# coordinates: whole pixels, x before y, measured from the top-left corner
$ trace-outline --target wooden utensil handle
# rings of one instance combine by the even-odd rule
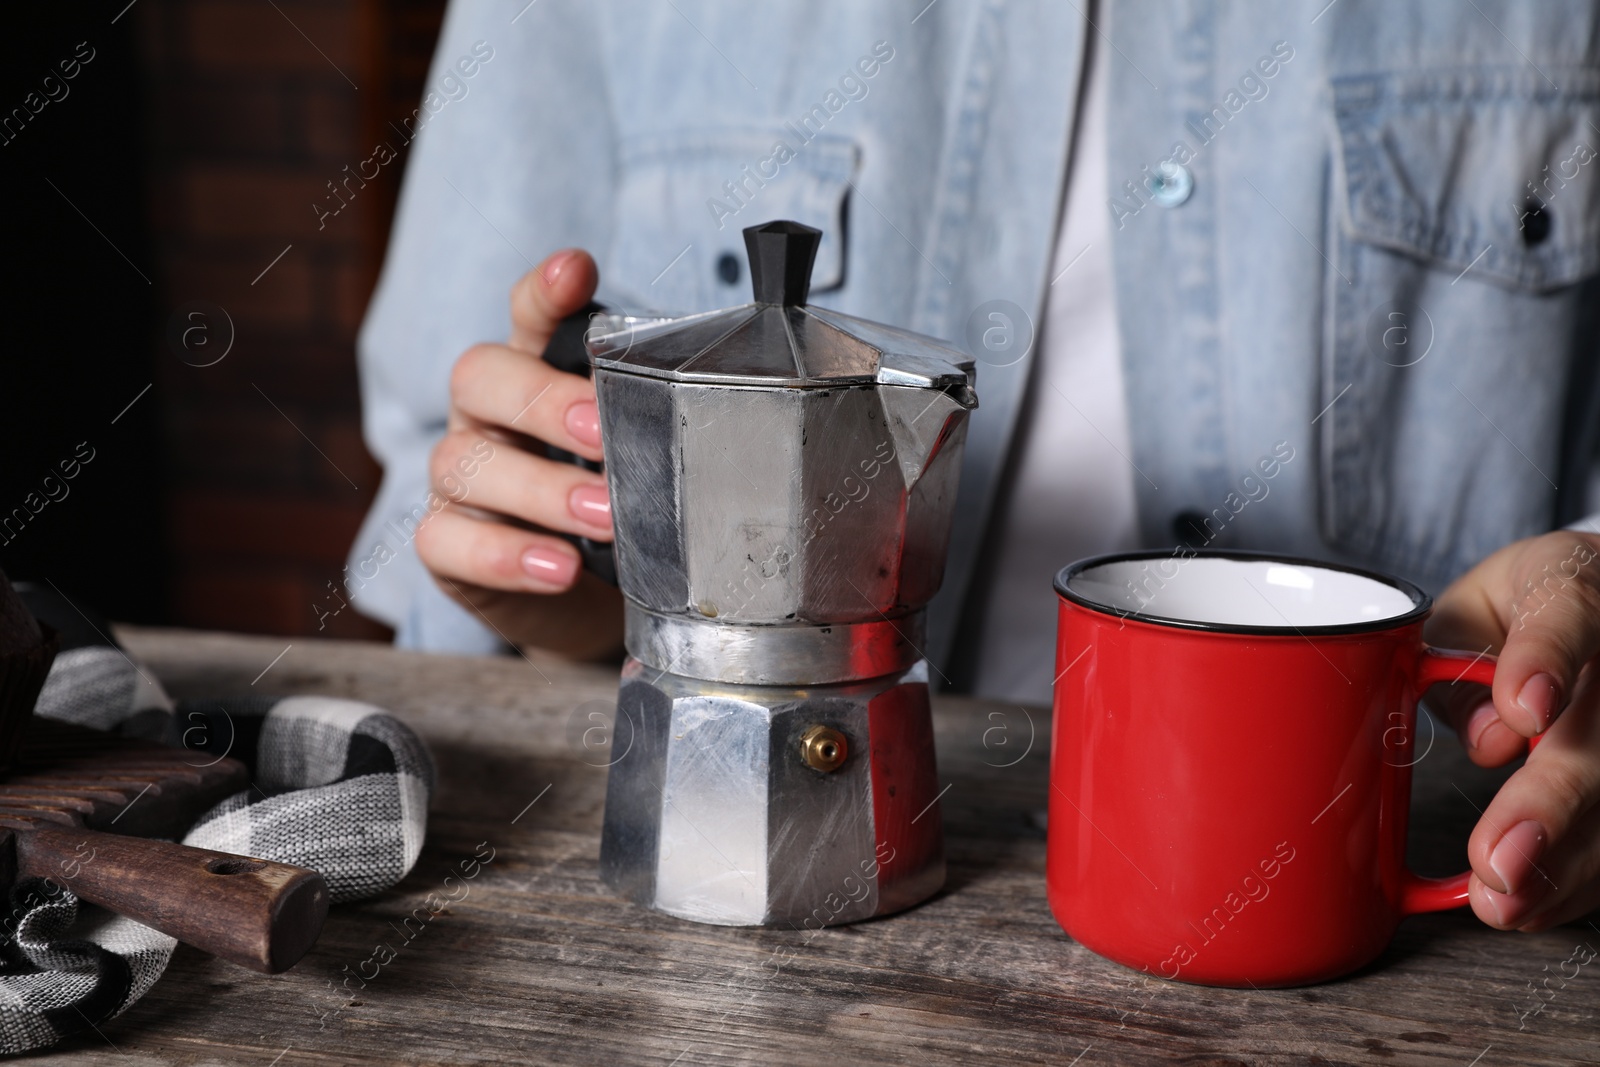
[[[282,972],[297,963],[315,942],[328,910],[329,894],[322,875],[302,868],[160,841],[69,827],[42,827],[17,832],[18,875],[49,878],[82,898],[234,963],[268,974]]]

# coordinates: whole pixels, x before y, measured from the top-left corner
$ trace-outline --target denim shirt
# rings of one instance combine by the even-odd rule
[[[1019,330],[1041,317],[1088,34],[1110,51],[1109,180],[1117,306],[1133,446],[1131,469],[1144,541],[1160,546],[1198,529],[1213,546],[1272,549],[1376,565],[1436,589],[1500,546],[1580,517],[1600,423],[1596,272],[1600,265],[1600,29],[1593,4],[1366,0],[1242,3],[1111,0],[1094,8],[1039,0],[814,0],[756,5],[622,0],[584,4],[456,0],[446,20],[383,274],[359,341],[367,441],[385,467],[384,485],[352,552],[346,579],[359,607],[398,626],[402,645],[460,651],[494,649],[501,639],[434,588],[409,542],[427,491],[427,453],[445,429],[450,365],[473,342],[507,336],[509,287],[549,251],[579,245],[597,255],[605,303],[689,313],[748,301],[741,227],[787,217],[825,230],[811,287],[813,302],[968,345],[995,306],[1015,309]],[[996,357],[977,345],[979,408],[971,422],[945,585],[931,607],[929,656],[947,659],[1004,470],[1033,355]]]

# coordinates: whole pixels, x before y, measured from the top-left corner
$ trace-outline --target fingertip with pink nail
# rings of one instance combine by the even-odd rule
[[[1468,718],[1465,732],[1469,747],[1474,750],[1481,750],[1488,729],[1501,720],[1492,700],[1485,700],[1475,708]]]
[[[553,287],[578,254],[577,250],[571,249],[566,249],[553,254],[545,262],[544,269],[540,272],[547,285]]]
[[[520,558],[522,568],[527,577],[542,585],[562,587],[569,586],[576,575],[578,562],[575,556],[547,546],[533,545],[524,550]]]
[[[1519,822],[1505,833],[1490,854],[1489,867],[1500,880],[1505,894],[1516,894],[1543,880],[1537,865],[1548,841],[1548,836],[1542,826],[1532,819]]]
[[[1532,676],[1523,684],[1516,697],[1515,704],[1523,713],[1534,734],[1541,733],[1549,727],[1559,709],[1561,698],[1561,688],[1549,673],[1540,672]]]
[[[569,406],[563,419],[567,430],[576,441],[594,448],[601,447],[601,435],[597,402],[590,400],[582,400]]]
[[[574,486],[569,495],[569,511],[579,520],[590,525],[607,529],[611,529],[611,512],[607,487],[603,483]]]

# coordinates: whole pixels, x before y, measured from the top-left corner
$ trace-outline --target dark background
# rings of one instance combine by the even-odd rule
[[[318,633],[317,603],[325,606],[381,472],[362,444],[354,342],[382,257],[406,150],[320,231],[312,206],[372,148],[417,107],[444,0],[136,0],[17,6],[0,38],[0,245],[4,250],[4,355],[0,375],[0,565],[15,579],[54,584],[75,601],[120,620],[287,634]],[[382,638],[388,631],[349,609],[327,618],[323,635]],[[91,450],[94,457],[66,481],[58,465]],[[94,53],[68,81],[59,62]]]

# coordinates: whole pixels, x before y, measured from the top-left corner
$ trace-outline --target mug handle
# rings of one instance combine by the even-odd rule
[[[1485,653],[1475,654],[1424,647],[1414,693],[1418,700],[1434,684],[1466,681],[1491,686],[1498,659]],[[1402,872],[1400,912],[1406,916],[1451,909],[1467,905],[1470,871],[1453,876],[1438,878],[1420,876],[1407,869]],[[1539,742],[1536,736],[1530,744],[1530,749]]]

